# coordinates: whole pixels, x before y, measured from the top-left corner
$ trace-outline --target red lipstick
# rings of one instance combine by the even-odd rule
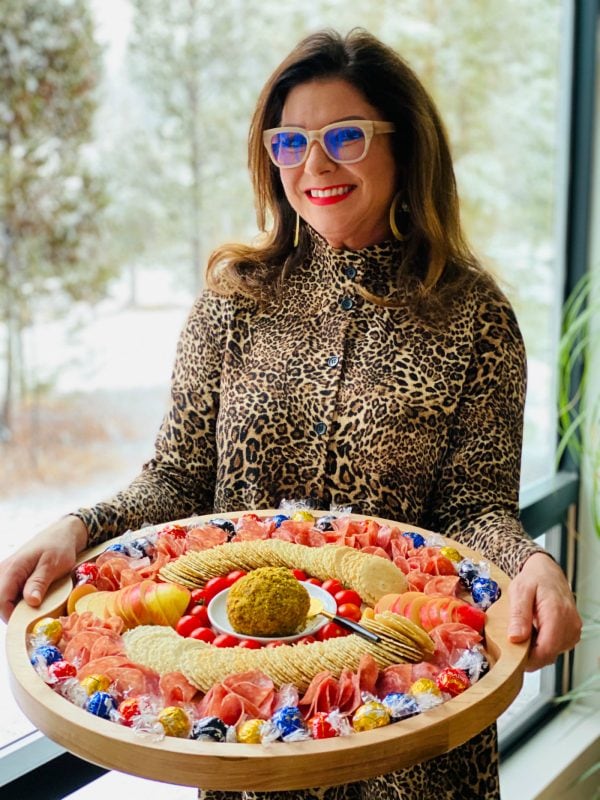
[[[343,185],[325,187],[305,190],[305,194],[309,201],[315,205],[322,206],[338,203],[349,197],[355,187],[347,184]]]

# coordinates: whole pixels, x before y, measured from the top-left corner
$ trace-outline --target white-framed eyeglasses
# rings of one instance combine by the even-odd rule
[[[307,130],[300,127],[288,126],[269,129],[263,132],[263,141],[273,163],[280,168],[290,168],[299,166],[306,160],[312,142],[317,140],[330,159],[337,163],[348,164],[357,162],[365,158],[368,152],[372,137],[377,134],[391,133],[395,131],[395,124],[388,122],[357,119],[333,123],[318,130]]]

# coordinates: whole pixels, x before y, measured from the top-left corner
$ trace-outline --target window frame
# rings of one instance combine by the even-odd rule
[[[565,16],[571,21],[572,31],[565,34],[568,38],[568,56],[571,67],[568,130],[568,179],[566,197],[558,197],[559,207],[565,211],[565,261],[563,301],[589,268],[592,197],[592,174],[590,168],[592,162],[596,111],[595,107],[596,65],[598,46],[597,36],[600,19],[600,0],[567,0]],[[106,773],[106,769],[95,766],[68,753],[37,730],[0,749],[0,800],[33,794],[40,798],[59,798],[84,786]],[[573,533],[576,528],[579,487],[579,471],[566,452],[554,477],[534,484],[523,491],[521,501],[521,520],[532,539],[560,526],[560,550],[557,560],[576,584],[576,544]],[[517,726],[501,744],[501,758],[505,757],[557,712],[558,704],[548,701],[540,705]],[[557,661],[555,690],[558,695],[570,688],[572,653]],[[59,775],[68,775],[68,780],[56,780]]]

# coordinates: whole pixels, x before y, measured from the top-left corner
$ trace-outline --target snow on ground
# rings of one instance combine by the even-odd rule
[[[103,395],[111,413],[120,413],[120,406],[135,417],[141,431],[140,440],[132,445],[118,444],[118,467],[116,472],[96,476],[86,487],[75,475],[73,484],[57,488],[35,485],[16,496],[0,496],[0,558],[10,551],[27,536],[56,517],[78,506],[96,502],[121,487],[137,473],[143,461],[149,456],[161,411],[157,409],[157,396],[163,397],[170,379],[178,337],[192,302],[190,297],[187,302],[169,287],[168,276],[152,271],[142,277],[141,308],[124,308],[122,300],[123,287],[117,287],[114,297],[98,305],[94,310],[75,308],[65,319],[41,322],[28,332],[26,347],[28,363],[37,380],[44,381],[52,377],[55,394],[82,391],[92,393],[96,401]],[[143,398],[143,407],[131,408],[131,396]]]
[[[29,366],[38,381],[53,379],[54,390],[59,393],[84,390],[95,394],[100,390],[107,392],[113,406],[118,407],[119,398],[128,403],[131,390],[144,390],[148,405],[139,416],[146,416],[139,441],[119,446],[115,470],[97,475],[86,484],[75,479],[72,485],[57,487],[36,484],[17,495],[0,497],[0,560],[8,556],[28,538],[58,517],[83,505],[93,504],[126,485],[149,455],[156,430],[157,400],[169,382],[178,336],[192,301],[170,287],[168,274],[152,271],[142,276],[140,302],[143,308],[131,309],[123,306],[124,287],[117,286],[113,297],[93,309],[76,307],[63,320],[42,322],[28,332],[25,344]],[[2,721],[0,725],[0,748],[32,731],[33,727],[18,708],[9,690],[6,659],[0,659],[0,705],[2,709]],[[149,797],[147,784],[132,778],[130,797]],[[5,626],[0,625],[0,645],[4,651]],[[178,792],[177,798],[188,796]],[[162,797],[172,796],[163,792]]]
[[[83,304],[75,306],[65,317],[40,321],[26,332],[25,351],[29,373],[39,382],[52,381],[54,391],[60,394],[74,391],[115,390],[156,386],[167,382],[172,368],[178,336],[192,303],[190,296],[172,285],[169,274],[155,270],[145,270],[138,278],[139,289],[136,307],[128,307],[125,300],[127,288],[123,282],[114,285],[112,297],[92,308]]]

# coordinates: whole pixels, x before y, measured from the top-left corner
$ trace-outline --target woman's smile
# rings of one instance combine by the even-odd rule
[[[340,202],[349,197],[350,193],[354,190],[354,186],[346,184],[331,186],[320,188],[314,188],[308,189],[305,193],[310,201],[315,205],[328,205]]]

